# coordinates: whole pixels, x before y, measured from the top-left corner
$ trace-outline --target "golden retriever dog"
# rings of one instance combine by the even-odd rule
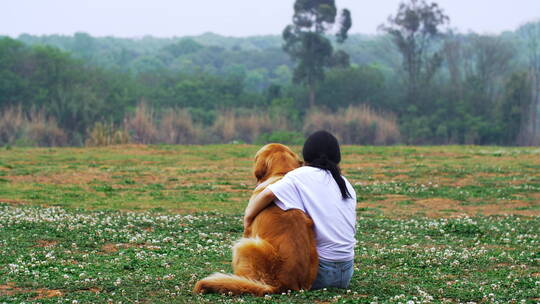
[[[284,211],[272,203],[257,215],[253,222],[244,232],[244,237],[233,246],[233,259],[232,263],[234,275],[215,273],[197,282],[193,292],[200,293],[211,292],[236,295],[245,294],[260,295],[285,292],[289,290],[309,290],[317,274],[318,266],[318,258],[312,220],[302,211],[295,209]],[[269,185],[279,180],[288,172],[299,167],[302,163],[298,156],[287,147],[280,144],[268,144],[259,150],[255,157],[254,174],[257,180],[258,185],[251,196],[257,195]]]

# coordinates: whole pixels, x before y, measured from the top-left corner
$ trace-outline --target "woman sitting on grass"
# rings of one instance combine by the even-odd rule
[[[356,207],[356,195],[352,186],[340,173],[339,163],[341,159],[340,148],[337,139],[331,134],[325,131],[317,131],[309,136],[305,142],[302,150],[305,165],[288,173],[280,180],[269,186],[253,199],[249,203],[245,211],[244,222],[244,228],[248,227],[259,212],[272,202],[284,210],[299,209],[309,215],[313,220],[319,258],[319,265],[317,277],[313,283],[312,289],[319,289],[327,287],[348,288],[353,272],[354,249],[356,241],[355,237]]]

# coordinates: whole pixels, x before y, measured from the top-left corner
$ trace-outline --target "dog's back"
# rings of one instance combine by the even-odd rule
[[[258,215],[252,225],[250,238],[258,237],[268,242],[276,249],[277,253],[281,260],[281,266],[274,273],[277,283],[282,288],[277,292],[291,290],[309,289],[317,274],[318,264],[318,259],[312,220],[303,212],[296,209],[284,211],[273,203]]]

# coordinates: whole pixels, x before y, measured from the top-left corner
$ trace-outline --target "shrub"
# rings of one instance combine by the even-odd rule
[[[278,121],[274,121],[267,112],[257,113],[253,111],[238,112],[228,111],[223,111],[217,115],[217,117],[212,127],[212,133],[219,142],[229,142],[236,140],[249,143],[253,143],[258,139],[261,134],[270,133],[275,130],[281,130],[285,128],[283,120]]]
[[[364,104],[360,106],[350,106],[345,109],[341,109],[334,113],[318,109],[313,109],[308,112],[304,121],[304,125],[303,130],[305,134],[309,134],[315,131],[323,129],[332,133],[344,144],[360,144],[381,145],[394,144],[398,142],[400,137],[399,128],[397,124],[396,118],[393,114],[383,113],[379,113]]]
[[[246,115],[238,116],[236,120],[236,137],[241,140],[245,142],[254,143],[261,133],[269,132],[274,129],[277,129],[277,126],[273,124],[268,113],[250,113]]]
[[[217,115],[211,130],[212,134],[221,142],[229,142],[233,140],[236,133],[236,115],[231,111],[225,111],[218,114]]]
[[[31,142],[38,146],[62,146],[67,144],[68,139],[66,133],[61,129],[59,127],[56,121],[53,117],[46,117],[44,110],[37,111],[35,110],[31,110],[28,115],[29,118],[26,131],[26,135]]]
[[[10,107],[3,110],[0,114],[0,144],[5,145],[9,145],[13,144],[17,145],[60,146],[67,144],[67,136],[65,132],[58,127],[57,121],[53,118],[46,115],[44,109],[40,110],[32,109],[25,113],[20,106],[17,107]]]
[[[404,119],[402,126],[403,133],[405,134],[405,140],[407,144],[411,144],[416,145],[426,143],[433,137],[433,133],[430,127],[430,118],[423,116],[421,117],[412,117]]]
[[[204,142],[204,130],[202,129],[202,125],[195,126],[188,110],[184,109],[175,109],[167,112],[162,118],[159,127],[159,138],[160,142],[170,144],[192,144]]]
[[[16,107],[10,107],[5,109],[1,112],[0,119],[0,144],[4,145],[9,144],[13,144],[21,135],[22,130],[23,132],[23,127],[27,122],[20,106]]]
[[[303,145],[305,139],[303,134],[299,132],[291,131],[277,131],[270,133],[262,133],[256,141],[256,143],[260,145],[270,143],[279,143],[287,145]]]
[[[135,110],[135,113],[131,116],[127,116],[124,120],[124,129],[127,133],[132,138],[133,142],[144,144],[150,144],[158,142],[158,133],[157,128],[154,121],[155,121],[154,113],[144,102],[139,104]]]
[[[86,146],[104,146],[122,144],[126,144],[130,142],[130,138],[128,133],[124,130],[120,129],[116,129],[113,124],[110,124],[98,122],[93,125],[95,126],[89,131],[88,139],[87,137],[86,142]]]

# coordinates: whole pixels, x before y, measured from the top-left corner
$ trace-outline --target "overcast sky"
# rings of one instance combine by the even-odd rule
[[[148,0],[0,0],[0,35],[7,35],[15,37],[22,33],[38,35],[45,34],[72,34],[76,32],[86,32],[94,36],[140,37],[146,35],[165,37],[195,35],[210,32],[228,36],[244,36],[274,34],[281,34],[282,29],[290,22],[293,11],[293,0]],[[506,30],[513,30],[523,23],[540,18],[540,0],[437,0],[451,19],[451,26],[463,32],[472,31],[483,33],[499,33]],[[384,22],[390,14],[395,14],[400,0],[336,0],[337,8],[348,8],[352,11],[353,25],[350,33],[376,33],[378,25]]]

